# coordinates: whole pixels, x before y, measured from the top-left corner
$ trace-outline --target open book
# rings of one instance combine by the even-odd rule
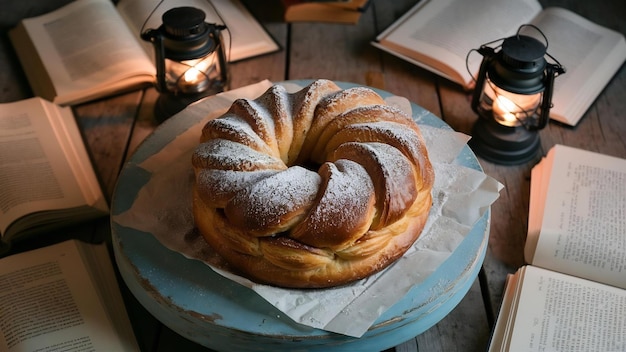
[[[75,119],[69,107],[61,107],[40,98],[36,97],[16,102],[0,104],[0,179],[2,183],[0,190],[0,253],[14,240],[75,222],[108,215],[108,206],[93,168]]]
[[[558,351],[563,352],[612,351],[626,351],[626,290],[533,266],[523,266],[515,274],[508,276],[502,305],[489,347],[489,351],[528,352]]]
[[[108,252],[105,244],[95,245],[88,244],[75,240],[71,240],[54,245],[0,259],[0,350],[9,352],[36,351],[140,351],[137,343],[121,296]]]
[[[626,226],[626,160],[557,144],[532,171],[528,236],[525,248],[525,258],[529,264],[508,278],[503,303],[494,332],[491,350],[522,351],[626,351]]]
[[[407,13],[379,35],[373,45],[379,48],[438,74],[469,89],[473,87],[476,75],[483,57],[479,54],[471,51],[485,44],[514,35],[523,24],[534,24],[544,33],[548,41],[548,52],[566,68],[567,72],[555,80],[555,89],[550,118],[572,126],[576,125],[585,112],[626,59],[626,41],[621,33],[598,25],[566,9],[554,7],[543,9],[537,0],[478,0],[469,2],[462,0],[422,0]],[[545,44],[545,40],[533,28],[525,28],[522,34],[536,37]]]
[[[162,14],[170,8],[181,6],[191,6],[202,9],[206,15],[206,22],[224,24],[229,28],[223,31],[226,54],[231,62],[279,50],[277,44],[238,0],[163,0],[120,0],[116,5],[110,0],[78,0],[50,13],[21,21],[9,34],[35,95],[40,96],[61,105],[72,105],[155,83],[154,47],[140,38],[142,30],[159,28]]]

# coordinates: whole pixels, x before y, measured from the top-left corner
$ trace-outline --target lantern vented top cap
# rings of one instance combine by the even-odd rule
[[[189,7],[177,7],[169,10],[163,14],[162,19],[165,30],[167,34],[173,37],[180,37],[182,38],[199,34],[205,31],[204,21],[205,19],[205,13],[197,8]]]
[[[532,37],[523,35],[515,35],[504,40],[502,44],[502,60],[512,67],[520,69],[532,69],[534,68],[542,70],[545,64],[544,56],[547,49],[545,45],[538,40]]]

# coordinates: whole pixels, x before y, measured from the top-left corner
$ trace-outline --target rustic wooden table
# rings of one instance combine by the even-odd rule
[[[248,0],[248,4],[282,48],[280,52],[236,63],[231,65],[232,89],[267,79],[277,81],[293,79],[324,78],[378,87],[405,97],[439,116],[455,130],[469,134],[476,117],[470,107],[470,95],[459,87],[428,72],[375,49],[369,44],[372,39],[411,7],[416,0],[373,1],[357,25],[347,25],[312,23],[284,24],[256,8],[261,4]],[[493,206],[488,250],[481,274],[463,300],[446,318],[426,332],[406,342],[399,341],[394,351],[483,351],[487,345],[492,321],[499,308],[505,276],[523,264],[523,248],[527,229],[530,171],[540,156],[524,164],[515,166],[501,166],[481,160],[484,171],[506,186]],[[138,145],[156,126],[152,113],[152,108],[157,95],[153,88],[76,106],[74,111],[105,193],[111,197],[121,167]],[[543,155],[555,144],[559,143],[626,158],[626,67],[622,66],[575,128],[552,123],[540,132]],[[31,97],[32,93],[6,34],[7,30],[23,18],[45,13],[71,0],[3,0],[0,12],[0,102],[8,102]],[[202,351],[206,349],[179,336],[155,319],[137,303],[124,284],[120,282],[137,338],[143,351]],[[626,4],[621,0],[604,0],[601,5],[583,0],[539,0],[544,7],[554,5],[568,8],[598,23],[626,34]],[[13,251],[22,251],[45,245],[71,236],[91,241],[106,241],[110,239],[110,227],[107,218],[95,222],[66,229],[61,233],[43,240],[18,244]]]

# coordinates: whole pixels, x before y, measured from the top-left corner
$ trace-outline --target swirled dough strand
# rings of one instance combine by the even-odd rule
[[[256,100],[237,99],[223,116],[206,123],[192,159],[195,175],[193,195],[193,210],[196,226],[209,245],[241,274],[260,283],[293,288],[321,288],[341,285],[366,277],[387,267],[404,254],[420,235],[429,214],[434,173],[419,128],[410,116],[389,105],[373,90],[361,86],[343,90],[330,80],[317,80],[295,93],[287,93],[281,85],[274,85]]]

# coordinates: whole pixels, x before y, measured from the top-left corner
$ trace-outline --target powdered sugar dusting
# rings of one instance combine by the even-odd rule
[[[217,208],[221,208],[225,207],[228,201],[245,188],[265,178],[273,175],[279,172],[278,170],[245,171],[202,169],[196,174],[196,179],[200,194],[207,203],[212,206]]]
[[[336,106],[346,102],[348,103],[344,105],[350,105],[350,109],[361,105],[348,104],[350,102],[359,101],[363,98],[372,97],[377,97],[378,104],[384,104],[384,100],[377,94],[367,87],[358,86],[356,87],[352,87],[338,92],[324,99],[320,104],[332,109]]]
[[[380,222],[374,223],[372,228],[380,228],[381,225],[386,226],[398,220],[407,210],[416,198],[417,194],[413,167],[411,163],[402,152],[387,144],[376,142],[349,142],[339,146],[332,156],[333,160],[345,158],[356,162],[364,166],[374,182],[376,197],[376,205],[380,215]]]
[[[291,115],[292,107],[290,96],[282,85],[274,85],[256,100],[257,104],[265,107],[270,115],[274,125],[274,132],[278,145],[278,147],[282,160],[286,163],[288,159],[288,153],[293,137],[293,123]]]
[[[263,150],[269,152],[270,150],[265,143],[251,127],[246,121],[235,115],[227,114],[220,118],[209,121],[203,128],[202,137],[201,141],[206,141],[214,139],[226,139],[249,146],[257,150]]]
[[[426,162],[426,150],[422,140],[416,131],[400,123],[389,121],[378,121],[380,122],[362,123],[358,123],[348,126],[334,136],[328,143],[327,148],[332,151],[348,136],[354,135],[358,136],[357,140],[363,142],[379,142],[391,145],[399,150],[417,166],[421,169],[425,168]]]
[[[199,166],[203,164],[211,168],[226,170],[232,170],[249,171],[263,169],[282,169],[287,167],[281,160],[255,150],[242,144],[223,139],[214,139],[200,144],[196,149],[194,155],[194,165]]]
[[[361,165],[349,160],[338,160],[337,162],[324,164],[322,172],[326,177],[322,195],[300,227],[296,229],[298,239],[307,244],[318,247],[327,247],[334,248],[355,241],[368,229],[374,203],[374,188],[373,183],[365,169]]]
[[[253,230],[263,230],[274,227],[279,227],[285,221],[285,217],[304,208],[308,208],[317,194],[320,183],[320,176],[316,173],[299,166],[295,166],[266,178],[247,187],[230,201],[225,209],[230,220],[239,219],[244,220],[244,226]]]

